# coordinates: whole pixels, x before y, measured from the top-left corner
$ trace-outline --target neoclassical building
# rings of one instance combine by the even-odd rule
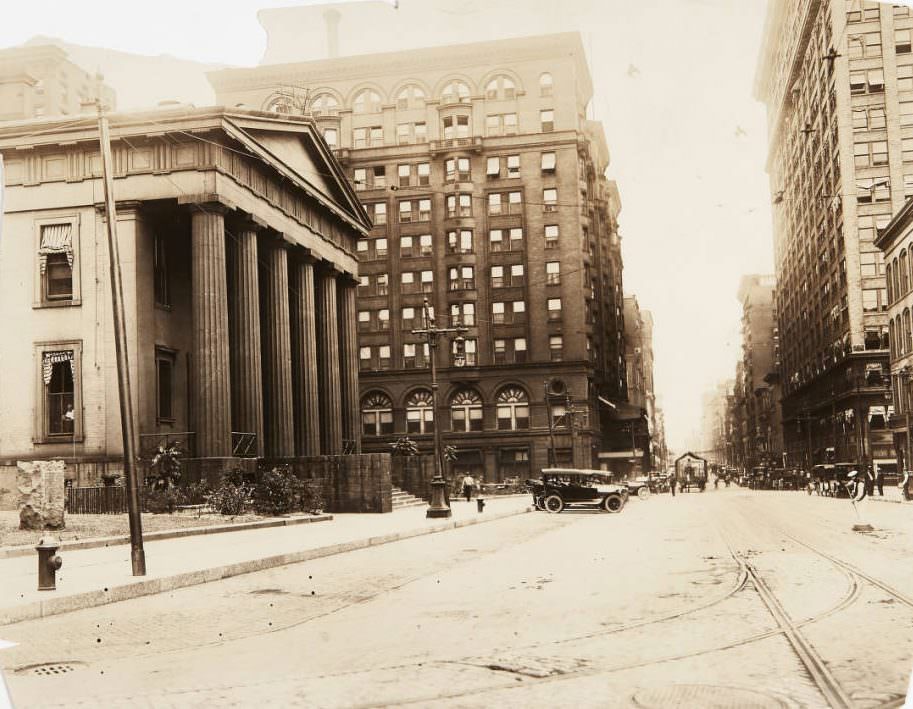
[[[586,119],[593,88],[580,36],[571,33],[210,72],[219,102],[287,114],[312,115],[338,157],[372,219],[373,229],[357,245],[360,268],[358,313],[362,422],[365,450],[382,451],[405,433],[430,450],[433,426],[440,426],[446,443],[458,449],[457,470],[498,479],[524,477],[550,462],[549,415],[554,425],[557,463],[589,467],[613,465],[611,435],[626,397],[621,242],[617,227],[621,203],[616,185],[605,176],[610,157],[601,123]],[[439,409],[432,412],[428,367],[429,351],[414,330],[422,327],[423,300],[428,299],[438,326],[466,326],[464,344],[441,338],[436,357],[441,379]],[[545,396],[547,379],[555,396]]]
[[[128,350],[140,451],[164,439],[181,439],[191,455],[215,470],[236,463],[239,457],[280,458],[356,451],[360,446],[356,296],[358,273],[355,244],[371,229],[366,213],[315,125],[305,118],[242,110],[182,108],[111,116],[114,186],[128,332]],[[0,341],[0,465],[14,465],[17,459],[65,458],[81,480],[121,462],[122,452],[97,120],[72,118],[13,122],[0,125],[0,151],[5,161],[5,193],[0,252],[0,310],[7,334]]]

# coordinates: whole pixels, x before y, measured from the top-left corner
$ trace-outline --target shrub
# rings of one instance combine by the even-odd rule
[[[148,487],[144,490],[143,499],[143,506],[145,511],[157,514],[166,513],[173,514],[177,507],[186,503],[186,497],[183,491],[174,487],[163,489],[152,487]]]
[[[253,498],[254,509],[258,514],[269,515],[280,515],[287,514],[297,508],[300,504],[300,483],[287,466],[279,466],[263,473],[259,482],[254,489]]]
[[[185,493],[187,500],[187,504],[194,505],[199,505],[204,504],[208,501],[209,497],[212,493],[212,490],[206,482],[198,482],[188,485],[185,489]]]
[[[159,445],[150,465],[155,487],[159,489],[171,488],[181,478],[181,464],[180,457],[184,454],[178,442],[175,441]]]
[[[316,481],[310,480],[304,480],[299,482],[299,490],[300,500],[299,509],[308,512],[314,513],[326,509],[326,500],[323,494],[321,487]]]
[[[223,476],[218,486],[208,495],[208,502],[211,508],[223,515],[230,516],[237,516],[244,512],[251,499],[251,487],[244,482],[243,475],[240,470],[230,471]]]

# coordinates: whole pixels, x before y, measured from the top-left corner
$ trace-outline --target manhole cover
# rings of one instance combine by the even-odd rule
[[[741,709],[787,709],[790,705],[776,697],[756,691],[740,688],[705,685],[671,685],[663,687],[644,689],[635,693],[632,698],[633,705],[646,709],[666,709],[671,707],[688,708],[692,707],[704,709],[727,709],[735,706]]]
[[[85,663],[77,661],[61,661],[59,662],[45,663],[21,667],[15,670],[15,674],[24,675],[49,676],[68,674],[84,667]]]

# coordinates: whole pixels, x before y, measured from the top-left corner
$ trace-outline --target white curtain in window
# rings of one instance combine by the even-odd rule
[[[43,380],[45,385],[49,384],[52,376],[54,364],[62,362],[69,362],[72,375],[75,381],[75,361],[72,351],[58,351],[54,352],[45,352],[43,355]]]
[[[68,224],[44,225],[41,230],[41,242],[39,250],[40,267],[41,273],[45,273],[48,254],[65,253],[71,269],[73,264],[72,233],[72,225]]]

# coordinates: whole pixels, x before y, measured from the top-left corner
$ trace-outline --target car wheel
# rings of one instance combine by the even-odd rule
[[[550,513],[560,513],[564,508],[564,503],[560,495],[552,494],[544,499],[544,509]]]
[[[603,507],[606,512],[615,513],[620,512],[624,506],[624,502],[621,496],[613,494],[605,497],[603,501]]]
[[[643,499],[647,499],[650,495],[650,489],[646,486],[644,486],[639,489],[637,494],[639,498]]]

